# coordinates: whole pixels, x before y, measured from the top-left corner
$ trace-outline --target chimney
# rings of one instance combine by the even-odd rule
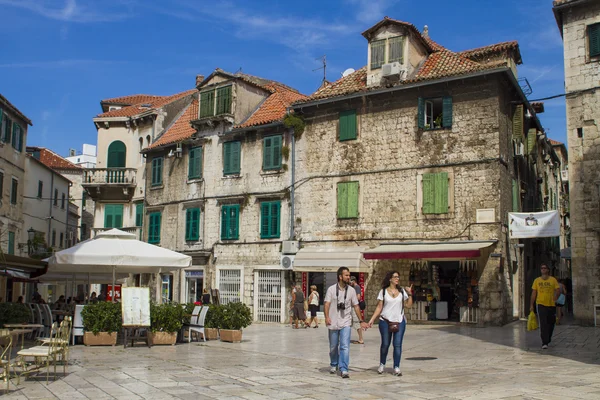
[[[423,36],[425,38],[429,38],[428,27],[426,24],[423,29],[422,37]]]
[[[204,79],[204,75],[199,75],[201,74],[197,75],[196,76],[196,88]]]

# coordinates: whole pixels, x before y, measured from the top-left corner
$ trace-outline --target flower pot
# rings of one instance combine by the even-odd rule
[[[242,338],[242,330],[232,330],[220,329],[219,332],[221,341],[228,342],[237,343],[241,342]]]
[[[84,345],[89,346],[104,346],[110,345],[112,346],[116,345],[117,339],[117,332],[107,333],[109,332],[100,332],[96,335],[91,332],[84,332]]]
[[[206,338],[208,340],[217,340],[219,336],[219,330],[216,328],[205,328]]]
[[[175,345],[177,338],[177,332],[148,332],[150,345]]]

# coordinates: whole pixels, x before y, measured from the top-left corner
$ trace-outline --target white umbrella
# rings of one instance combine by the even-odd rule
[[[83,273],[98,274],[112,274],[113,288],[117,273],[157,273],[185,268],[191,266],[191,257],[141,241],[137,240],[135,235],[116,229],[100,233],[93,238],[80,243],[72,247],[58,252],[46,260],[48,264],[48,274],[66,273],[77,274]]]

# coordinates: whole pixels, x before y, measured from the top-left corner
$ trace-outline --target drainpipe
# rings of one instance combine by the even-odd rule
[[[290,198],[291,205],[290,210],[290,223],[289,240],[293,239],[294,235],[294,224],[295,202],[295,188],[294,184],[295,180],[295,137],[294,130],[292,127],[289,132],[291,133],[291,175]]]
[[[52,218],[52,210],[54,198],[54,173],[51,173],[50,199],[49,204],[48,228],[47,235],[47,240],[48,240],[47,244],[50,242],[51,238],[51,228],[53,216]]]

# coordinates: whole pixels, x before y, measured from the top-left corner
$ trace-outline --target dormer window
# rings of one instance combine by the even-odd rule
[[[371,57],[370,64],[371,70],[380,68],[384,64],[394,62],[398,62],[403,65],[404,43],[404,36],[397,36],[384,39],[372,41],[370,44],[371,48]]]
[[[231,97],[232,85],[227,86],[215,89],[204,91],[200,93],[200,111],[199,118],[202,118],[231,113],[231,109],[232,95]]]

